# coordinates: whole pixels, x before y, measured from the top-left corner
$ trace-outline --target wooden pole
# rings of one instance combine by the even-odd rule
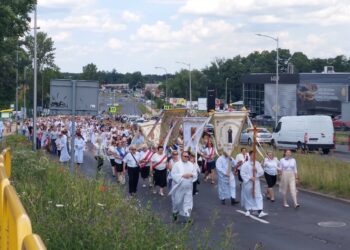
[[[257,138],[257,130],[256,125],[254,125],[253,136],[253,160],[252,158],[253,164],[253,177],[256,177],[256,152],[257,140],[256,142]],[[252,197],[255,198],[255,181],[253,181]]]

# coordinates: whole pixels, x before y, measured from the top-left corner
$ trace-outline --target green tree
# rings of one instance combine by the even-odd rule
[[[0,75],[0,107],[5,108],[9,107],[9,104],[14,102],[15,98],[15,74],[17,65],[16,62],[16,50],[19,44],[18,40],[29,30],[29,23],[30,21],[29,14],[33,9],[35,0],[25,0],[10,1],[6,0],[0,2]]]
[[[290,64],[291,62],[295,67],[295,73],[301,72],[299,73],[306,72],[310,72],[311,70],[311,66],[310,61],[306,55],[304,53],[300,52],[295,52],[292,56],[290,60]]]
[[[81,74],[82,79],[87,80],[98,80],[98,75],[97,66],[95,64],[91,63],[83,67],[83,71],[82,76]]]

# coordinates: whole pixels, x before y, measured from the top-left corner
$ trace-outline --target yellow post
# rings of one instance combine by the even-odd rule
[[[3,150],[0,157],[2,156],[3,158],[4,163],[7,176],[9,179],[11,176],[11,153],[10,148],[7,148]]]
[[[4,212],[5,228],[4,228],[7,232],[8,236],[7,237],[8,247],[6,248],[5,245],[2,245],[2,249],[8,249],[20,250],[22,246],[23,241],[26,236],[32,234],[31,222],[16,193],[15,189],[10,185],[5,187],[4,197],[5,199],[4,206]]]
[[[42,240],[39,235],[33,234],[32,234],[25,237],[23,243],[22,250],[46,250],[46,246],[44,244]]]
[[[6,175],[3,163],[1,161],[0,163],[0,249],[7,249],[2,246],[6,246],[7,239],[6,235],[6,224],[4,218],[4,191],[6,186],[10,185],[10,183]]]

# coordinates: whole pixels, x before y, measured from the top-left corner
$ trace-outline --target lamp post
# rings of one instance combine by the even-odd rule
[[[226,79],[225,83],[226,81],[225,89],[225,102],[228,106],[227,100],[228,98],[227,91],[227,83],[229,79],[230,78],[226,78]]]
[[[34,11],[34,73],[33,71],[34,75],[33,100],[33,144],[32,148],[35,152],[36,150],[36,146],[37,128],[36,124],[37,118],[37,4],[35,4]]]
[[[185,65],[189,67],[189,88],[190,104],[190,108],[192,111],[192,95],[191,80],[191,65],[190,63],[180,62],[176,62],[176,63]]]
[[[276,43],[276,94],[275,99],[275,125],[277,128],[278,120],[278,108],[279,110],[278,103],[278,94],[279,76],[279,39],[277,36],[276,38],[271,36],[260,34],[256,34],[257,36],[266,37],[271,39],[275,41]]]
[[[19,48],[18,44],[18,40],[17,38],[16,53],[16,95],[15,102],[16,102],[15,104],[16,114],[15,118],[16,122],[16,131],[17,133],[17,129],[18,113],[18,83],[19,77],[18,73],[19,63],[19,56],[18,52]]]
[[[166,87],[165,92],[165,102],[168,103],[168,82],[167,84],[168,78],[168,72],[166,68],[164,67],[156,66],[155,69],[161,69],[165,71],[166,75],[166,81],[165,86],[166,84],[165,89]]]

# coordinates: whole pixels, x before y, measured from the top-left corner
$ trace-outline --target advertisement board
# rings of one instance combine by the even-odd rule
[[[198,98],[198,110],[202,111],[206,111],[207,109],[207,98]]]
[[[297,89],[296,84],[280,84],[278,87],[278,107],[276,107],[276,85],[274,84],[264,84],[264,114],[275,118],[276,112],[276,108],[278,109],[278,116],[294,116],[297,114],[296,95],[296,91]]]
[[[72,80],[51,80],[50,87],[50,114],[55,115],[69,115],[72,113],[73,103],[73,98],[76,106],[76,115],[98,115],[98,106],[99,86],[98,82],[94,81],[81,81],[79,80],[75,81],[75,96],[73,97],[73,82]]]
[[[348,85],[319,84],[313,83],[307,83],[305,84],[299,84],[297,91],[297,99],[298,115],[326,114],[329,115],[336,115],[341,113],[341,106],[342,102],[346,102],[348,98]]]
[[[186,99],[182,98],[169,98],[169,103],[171,103],[174,107],[179,106],[184,106],[185,108],[186,104]]]

